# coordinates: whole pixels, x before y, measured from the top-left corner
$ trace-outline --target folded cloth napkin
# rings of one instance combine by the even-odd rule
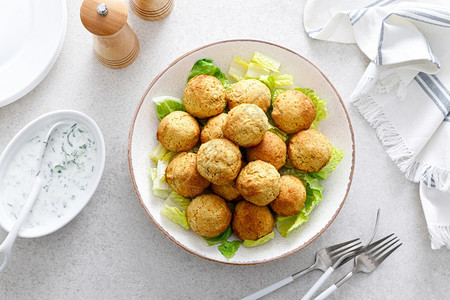
[[[450,70],[450,1],[425,0],[421,1],[379,0],[375,1],[359,0],[308,0],[304,10],[304,27],[310,37],[323,40],[347,43],[356,43],[362,51],[371,60],[351,97],[351,101],[374,128],[389,156],[411,182],[421,182],[420,193],[424,211],[434,249],[446,245],[450,249]]]

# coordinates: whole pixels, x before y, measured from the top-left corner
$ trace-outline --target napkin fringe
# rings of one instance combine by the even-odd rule
[[[433,224],[428,226],[429,234],[430,234],[431,244],[432,249],[439,249],[444,246],[446,246],[449,250],[450,248],[450,225],[435,225]]]
[[[414,153],[407,146],[396,129],[387,118],[382,108],[375,102],[371,96],[366,94],[354,97],[353,95],[351,101],[358,109],[361,114],[376,131],[376,133],[382,144],[387,148],[386,151],[389,156],[404,174],[409,181],[416,182],[425,181],[429,185],[444,191],[450,189],[450,175],[448,171],[430,165],[422,162],[416,162]]]

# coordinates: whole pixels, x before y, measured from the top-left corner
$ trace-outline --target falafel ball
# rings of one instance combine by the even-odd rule
[[[230,201],[236,201],[241,199],[242,197],[236,186],[236,181],[234,180],[230,182],[223,185],[210,184],[214,193],[224,198],[225,200]]]
[[[270,203],[271,208],[279,215],[284,216],[289,216],[297,214],[301,211],[306,199],[306,190],[304,185],[301,180],[294,176],[290,175],[285,175],[280,177],[280,190],[279,194],[275,200]]]
[[[175,157],[169,164],[166,170],[165,177],[170,187],[180,195],[186,197],[195,197],[199,195],[209,186],[209,182],[200,175],[197,170],[197,154],[184,152]]]
[[[281,93],[275,98],[273,105],[272,117],[275,123],[279,128],[287,133],[295,133],[310,127],[315,118],[316,114],[314,105],[311,99],[300,91],[294,90],[288,90]]]
[[[227,119],[227,114],[223,113],[220,114],[209,119],[203,128],[200,137],[201,143],[205,143],[213,139],[224,138],[223,129]]]
[[[232,225],[233,232],[242,240],[256,240],[260,238],[265,236],[273,231],[274,227],[274,218],[271,212],[267,206],[258,206],[244,200],[239,202],[236,206],[233,214]]]
[[[254,79],[245,79],[240,81],[235,84],[228,90],[227,95],[228,107],[230,110],[235,107],[241,104],[248,103],[254,104],[258,106],[266,113],[271,103],[271,93],[269,89],[265,84],[258,80]]]
[[[247,161],[251,161],[260,160],[267,162],[273,165],[278,170],[286,163],[287,149],[286,143],[276,134],[272,132],[267,131],[264,136],[263,140],[257,145],[246,150],[246,157]]]
[[[291,138],[288,147],[288,156],[294,167],[300,170],[308,172],[314,172],[318,171],[324,167],[330,159],[332,154],[332,146],[325,135],[316,130],[309,129],[298,132]]]
[[[204,194],[193,199],[190,203],[186,211],[186,215],[189,226],[196,233],[205,237],[214,237],[220,234],[228,228],[231,222],[232,214],[224,199],[214,194]]]
[[[235,107],[229,111],[227,120],[223,129],[224,136],[240,146],[247,147],[255,146],[261,142],[269,126],[268,119],[263,110],[255,104],[242,104]]]
[[[280,187],[280,175],[274,166],[266,162],[260,160],[256,160],[248,163],[241,171],[236,181],[237,188],[243,197],[248,201],[259,206],[264,206],[270,203],[278,196]]]
[[[171,151],[178,152],[186,151],[191,149],[198,143],[200,134],[200,128],[197,120],[187,113],[182,111],[175,111],[172,112],[162,119],[157,128],[157,138],[165,148]]]
[[[226,139],[214,139],[201,145],[197,153],[197,170],[203,177],[212,183],[219,185],[225,184],[235,179],[240,172],[242,155],[238,147],[230,141]]]
[[[213,76],[209,75],[199,75],[190,79],[187,84],[183,94],[183,103],[187,112],[193,116],[199,118],[206,118],[220,114],[224,109],[227,103],[226,96],[226,90],[220,80]]]

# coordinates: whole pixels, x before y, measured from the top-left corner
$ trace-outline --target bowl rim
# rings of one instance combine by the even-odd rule
[[[196,48],[183,54],[173,61],[153,79],[142,96],[134,114],[130,128],[128,140],[128,162],[130,175],[134,190],[140,203],[147,215],[159,230],[170,240],[178,246],[188,252],[203,259],[210,261],[227,265],[257,265],[275,261],[291,255],[299,251],[309,245],[321,235],[333,222],[341,210],[349,193],[353,178],[355,165],[355,139],[351,120],[345,104],[337,90],[325,74],[313,63],[308,59],[294,51],[274,43],[266,41],[254,39],[230,39],[213,42]],[[155,220],[150,212],[145,205],[139,192],[134,174],[134,170],[132,160],[132,147],[134,128],[136,120],[144,101],[149,92],[159,79],[171,68],[179,62],[190,55],[201,50],[221,44],[230,43],[235,43],[237,42],[246,42],[261,43],[280,48],[293,54],[304,60],[317,70],[323,77],[336,94],[343,109],[348,123],[352,142],[352,149],[351,168],[348,183],[344,197],[335,213],[324,227],[310,239],[298,247],[290,251],[271,258],[248,262],[230,262],[213,259],[205,256],[187,247],[178,241]]]

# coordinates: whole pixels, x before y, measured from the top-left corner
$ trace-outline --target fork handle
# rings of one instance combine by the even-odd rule
[[[251,300],[258,299],[282,287],[288,284],[294,280],[295,279],[291,276],[288,277],[277,282],[258,291],[252,294],[247,296],[244,298],[241,299],[243,300]]]
[[[335,291],[337,290],[337,286],[335,285],[333,285],[328,288],[328,289],[323,292],[318,296],[313,300],[323,300],[327,298],[329,296]]]
[[[334,268],[333,267],[329,267],[326,271],[319,279],[310,289],[303,297],[302,300],[310,300],[314,294],[323,284],[333,272],[334,270]]]

